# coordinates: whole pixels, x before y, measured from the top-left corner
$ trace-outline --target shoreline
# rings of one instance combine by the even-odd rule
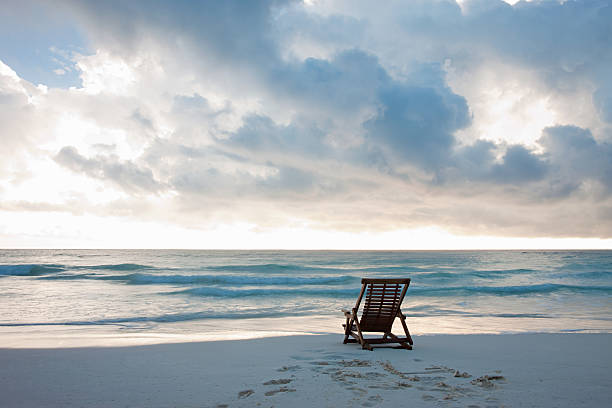
[[[305,318],[283,318],[240,319],[223,321],[214,320],[194,326],[193,322],[172,324],[154,329],[129,328],[112,325],[64,325],[60,324],[46,325],[0,325],[0,349],[54,349],[132,347],[171,344],[235,341],[297,336],[342,336],[340,326],[342,322],[335,318],[328,319],[324,322],[313,317]],[[499,332],[491,329],[487,330],[482,324],[478,327],[440,326],[443,330],[436,332],[419,330],[420,326],[409,324],[411,335],[421,337],[452,336],[502,336],[542,334],[560,335],[571,334],[612,334],[608,327],[560,331],[555,327],[532,330],[523,327],[512,331]],[[402,329],[396,321],[392,332],[401,332]],[[419,318],[419,323],[423,323],[423,318]],[[479,332],[471,331],[480,328]]]
[[[256,339],[177,343],[121,347],[47,348],[0,348],[0,391],[6,407],[56,407],[72,405],[94,407],[121,406],[145,407],[196,406],[201,407],[246,406],[389,406],[408,403],[412,406],[538,406],[545,407],[568,406],[605,406],[612,397],[612,377],[609,373],[612,363],[612,334],[540,333],[519,334],[416,335],[414,350],[377,349],[370,353],[354,345],[342,345],[342,334],[269,337]]]
[[[23,348],[35,348],[114,347],[141,346],[147,345],[253,339],[302,335],[335,335],[342,332],[342,319],[337,315],[294,316],[241,319],[204,319],[197,321],[163,323],[155,326],[132,326],[125,324],[89,325],[67,325],[59,323],[48,324],[0,325],[0,348],[18,349]],[[582,319],[553,319],[519,318],[514,319],[516,324],[511,331],[509,322],[512,318],[472,318],[468,316],[450,316],[442,320],[437,316],[425,317],[408,315],[407,320],[412,336],[482,335],[547,334],[612,334],[612,330],[608,322],[596,321],[589,328]],[[403,332],[397,320],[394,326],[394,332]],[[502,327],[507,330],[499,331]]]

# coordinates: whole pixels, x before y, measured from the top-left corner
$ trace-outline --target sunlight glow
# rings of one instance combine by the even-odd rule
[[[498,89],[488,90],[485,101],[489,102],[480,104],[477,108],[480,119],[474,130],[484,138],[491,139],[497,142],[504,141],[513,143],[532,144],[540,136],[542,129],[555,124],[555,113],[548,109],[546,97],[533,100],[527,98],[529,92],[521,89],[507,90]]]
[[[108,53],[98,50],[95,55],[85,56],[79,56],[77,59],[77,66],[81,73],[81,77],[83,86],[81,90],[86,93],[97,94],[103,91],[105,93],[124,93],[128,87],[136,82],[136,75],[131,67],[123,60],[117,57],[111,57]]]
[[[480,70],[474,79],[469,78],[465,72],[457,72],[452,61],[446,60],[445,67],[451,87],[458,93],[466,96],[472,115],[472,126],[457,132],[457,137],[468,143],[477,139],[486,139],[497,143],[522,144],[532,147],[537,147],[535,142],[541,135],[542,130],[546,127],[555,125],[560,119],[560,114],[551,103],[549,95],[543,92],[533,84],[538,82],[529,71],[521,68],[499,63],[492,63],[490,68]]]
[[[136,221],[117,217],[99,217],[91,215],[71,215],[62,213],[0,212],[0,247],[9,248],[125,248],[204,249],[257,249],[316,250],[320,249],[333,250],[464,250],[489,249],[612,249],[612,239],[582,238],[533,238],[454,235],[440,228],[430,227],[385,232],[355,233],[304,228],[282,228],[263,230],[254,224],[240,223],[211,226],[207,229],[196,230],[163,223]]]

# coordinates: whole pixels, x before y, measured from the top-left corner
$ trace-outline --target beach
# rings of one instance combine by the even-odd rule
[[[0,250],[0,407],[337,407],[369,406],[454,407],[603,407],[612,399],[612,383],[610,379],[612,332],[612,251],[256,251],[106,250]],[[368,352],[353,344],[342,345],[344,317],[339,309],[354,307],[363,277],[412,278],[402,308],[415,343],[413,351],[379,348]],[[404,333],[396,319],[394,333]]]
[[[537,334],[416,336],[413,351],[377,348],[372,353],[354,345],[343,345],[341,333],[333,335],[289,336],[248,340],[201,342],[122,347],[56,348],[32,349],[0,348],[0,393],[3,407],[252,407],[256,406],[327,407],[345,406],[478,407],[604,407],[612,397],[610,334]]]
[[[4,0],[0,9],[0,342],[0,408],[457,407],[612,407],[612,23],[612,0],[461,0],[365,2],[324,0],[204,1]]]

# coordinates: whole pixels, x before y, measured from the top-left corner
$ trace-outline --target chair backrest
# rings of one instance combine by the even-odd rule
[[[362,299],[365,294],[365,298],[360,322],[362,331],[389,332],[398,313],[405,294],[410,283],[410,279],[370,279],[364,278],[362,281],[362,289],[356,305],[357,310]]]

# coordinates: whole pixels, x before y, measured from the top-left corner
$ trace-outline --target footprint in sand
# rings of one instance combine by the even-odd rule
[[[271,380],[264,383],[262,384],[265,385],[281,385],[290,383],[293,380],[291,379],[279,379],[277,380]]]
[[[398,389],[405,388],[411,388],[412,386],[411,384],[403,382],[396,382]]]
[[[486,375],[477,378],[469,382],[473,385],[479,386],[483,388],[495,388],[496,386],[497,385],[493,382],[500,381],[504,381],[505,377],[497,375],[498,376],[491,376]]]
[[[466,378],[470,378],[472,376],[469,373],[465,372],[463,372],[463,373],[458,370],[455,370],[453,376],[456,377]]]
[[[238,394],[238,398],[243,399],[241,398],[246,398],[253,394],[254,394],[254,390],[250,389],[248,390],[240,391]]]
[[[292,365],[294,366],[284,366],[276,370],[279,372],[295,371],[301,369],[301,366],[297,365]]]
[[[382,373],[378,372],[366,372],[363,377],[369,380],[374,380],[383,377],[387,377],[387,374]]]
[[[278,393],[285,392],[295,392],[296,390],[297,389],[292,389],[285,387],[281,387],[280,389],[274,390],[269,391],[264,394],[266,396],[272,396]]]
[[[354,359],[352,360],[343,360],[338,362],[337,364],[342,366],[345,367],[370,367],[371,365],[370,361]]]

